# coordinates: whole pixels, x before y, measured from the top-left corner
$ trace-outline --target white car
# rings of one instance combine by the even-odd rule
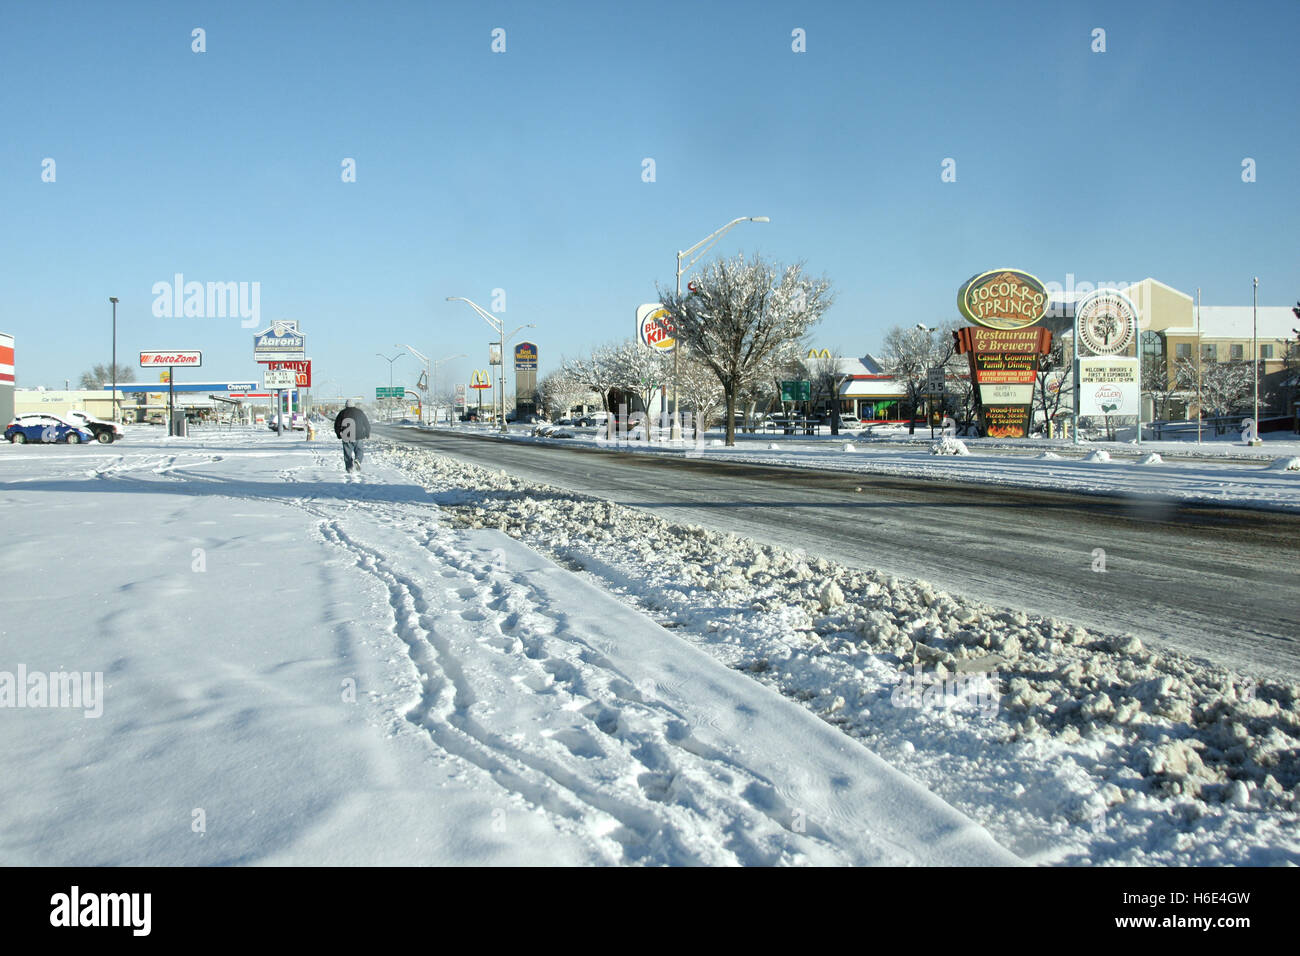
[[[79,410],[72,410],[64,416],[67,421],[92,433],[97,441],[101,443],[111,443],[116,440],[123,438],[125,433],[122,427],[116,423],[97,418]]]
[[[302,413],[295,412],[283,414],[283,428],[294,430],[305,430],[307,425],[306,417]],[[267,420],[268,428],[273,431],[277,431],[278,416],[272,415]]]

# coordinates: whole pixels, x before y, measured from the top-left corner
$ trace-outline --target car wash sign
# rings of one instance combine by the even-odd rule
[[[254,360],[259,362],[277,360],[301,360],[306,359],[305,336],[298,328],[297,321],[285,320],[276,320],[270,328],[254,335]]]

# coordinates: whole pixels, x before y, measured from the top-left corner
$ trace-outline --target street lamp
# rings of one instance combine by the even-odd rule
[[[468,357],[463,353],[437,360],[432,360],[410,345],[401,345],[395,347],[404,347],[424,363],[428,377],[427,390],[428,394],[432,399],[432,422],[436,426],[438,409],[436,393],[436,373],[438,365],[454,359]]]
[[[110,396],[110,400],[113,411],[113,422],[117,422],[119,415],[116,403],[116,319],[116,306],[120,300],[116,297],[108,297],[112,307],[112,362],[111,367],[112,389]]]
[[[507,338],[504,332],[504,321],[491,314],[472,301],[464,297],[448,296],[445,301],[463,301],[472,308],[480,317],[484,319],[498,336],[500,355],[500,366],[501,370],[499,374],[500,392],[500,411],[499,426],[502,433],[506,432],[504,400],[504,349]],[[534,324],[527,324],[520,327],[510,334],[511,338],[524,328],[534,328]]]
[[[1251,443],[1253,445],[1259,445],[1263,443],[1259,436],[1259,370],[1258,347],[1257,308],[1258,277],[1253,278],[1253,306],[1252,356],[1253,372],[1254,400],[1253,408],[1254,422],[1254,433]]]
[[[386,356],[381,353],[376,353],[378,357],[384,358],[390,365],[390,391],[389,396],[391,402],[391,393],[393,378],[393,366],[394,362],[405,355],[405,353],[399,353],[391,358]],[[390,410],[389,418],[391,418],[391,405]]]
[[[925,333],[927,337],[927,345],[929,345],[929,336],[937,330],[922,323],[916,323],[915,328],[919,331]],[[933,440],[934,436],[933,411],[929,406],[927,390],[927,417],[930,421],[931,437]],[[911,427],[909,434],[914,434],[915,409],[913,409],[913,415],[910,423]],[[928,362],[932,356],[927,347],[927,354],[924,361]],[[927,364],[924,370],[927,377],[927,389],[928,387],[928,380],[929,366]]]
[[[679,300],[681,293],[681,280],[683,273],[693,267],[724,234],[737,225],[743,222],[768,223],[771,219],[765,215],[757,217],[739,217],[726,224],[688,249],[678,252],[676,258],[676,293]],[[679,399],[679,355],[681,347],[680,336],[675,334],[673,372],[673,401],[670,439],[678,442],[681,438],[681,425],[678,411]],[[683,267],[683,259],[697,252],[699,253]]]

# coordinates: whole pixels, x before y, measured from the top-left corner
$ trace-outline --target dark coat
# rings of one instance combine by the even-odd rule
[[[343,439],[345,422],[352,421],[351,433],[346,440],[361,440],[370,438],[370,425],[365,413],[358,407],[348,407],[339,412],[334,421],[334,430],[337,438]]]

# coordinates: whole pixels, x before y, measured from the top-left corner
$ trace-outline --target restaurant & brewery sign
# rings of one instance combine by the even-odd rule
[[[982,430],[986,437],[1026,437],[1029,431],[1035,385],[1041,356],[1050,350],[1052,338],[1050,330],[1032,327],[1044,317],[1049,299],[1045,289],[1036,277],[1016,269],[999,269],[977,275],[964,283],[958,293],[959,309],[964,317],[977,324],[954,332],[957,353],[967,355],[978,405]]]

